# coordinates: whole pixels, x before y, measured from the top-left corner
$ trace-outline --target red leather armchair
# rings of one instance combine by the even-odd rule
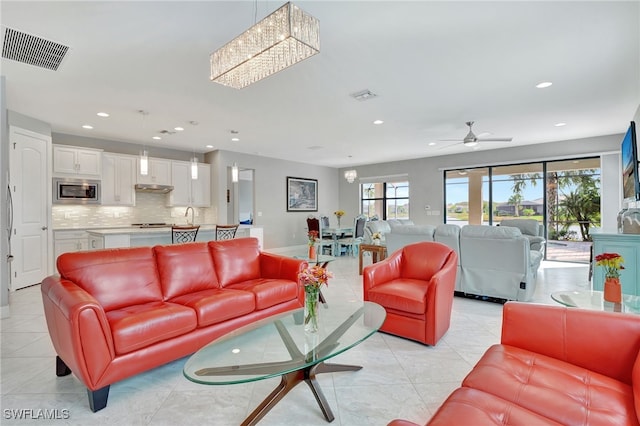
[[[386,321],[379,330],[434,346],[449,328],[457,269],[457,255],[455,251],[443,244],[435,242],[420,242],[405,246],[383,261],[367,266],[363,272],[363,286],[364,300],[377,303],[384,307],[387,313]]]

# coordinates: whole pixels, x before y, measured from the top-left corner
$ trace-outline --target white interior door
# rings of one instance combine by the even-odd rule
[[[48,174],[48,158],[47,154],[51,141],[50,137],[14,127],[10,127],[10,156],[9,160],[10,178],[10,185],[13,201],[13,228],[11,232],[11,251],[12,255],[10,288],[14,290],[40,283],[48,274],[49,228],[49,219],[50,189]]]

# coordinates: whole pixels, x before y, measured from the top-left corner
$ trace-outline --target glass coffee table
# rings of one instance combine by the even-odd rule
[[[334,415],[316,379],[316,374],[360,370],[362,366],[327,363],[327,360],[350,349],[374,334],[384,322],[387,313],[380,305],[370,302],[357,302],[321,311],[318,333],[305,333],[302,321],[303,309],[283,313],[240,328],[212,342],[191,356],[184,366],[183,373],[188,380],[205,385],[222,385],[243,383],[281,376],[280,384],[266,398],[244,421],[241,425],[254,425],[292,389],[303,381],[309,386],[327,422],[334,421]]]
[[[579,291],[560,291],[551,293],[551,298],[555,301],[566,306],[575,307],[586,309],[614,312],[620,312],[640,314],[640,296],[628,295],[622,295],[622,303],[616,303],[605,301],[603,291],[589,290],[581,290]]]

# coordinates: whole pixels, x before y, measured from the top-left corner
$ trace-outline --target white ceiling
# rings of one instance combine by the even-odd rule
[[[2,74],[6,76],[7,108],[51,124],[53,132],[144,144],[152,150],[154,145],[200,153],[220,149],[337,167],[465,152],[472,148],[438,139],[462,138],[468,133],[464,121],[475,120],[474,133],[490,132],[494,137],[514,137],[512,143],[480,143],[480,150],[620,133],[624,132],[640,103],[640,1],[493,2],[297,1],[298,5],[321,21],[321,54],[239,91],[209,82],[209,54],[253,24],[255,7],[258,21],[285,2],[253,1],[34,2],[28,1],[1,1],[1,25],[71,46],[70,51],[57,72],[2,59]],[[348,96],[366,88],[379,95],[362,103]],[[186,130],[153,142],[151,136],[180,125]],[[535,89],[540,81],[553,81],[551,88]],[[239,131],[240,142],[231,142],[231,130]],[[95,115],[100,110],[112,114],[104,120]],[[83,123],[94,125],[94,130],[82,130]],[[385,120],[383,125],[372,125],[374,119]],[[149,111],[145,119],[138,111]]]

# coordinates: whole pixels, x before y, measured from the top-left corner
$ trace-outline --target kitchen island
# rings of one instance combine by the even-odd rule
[[[89,237],[89,249],[114,248],[144,246],[164,245],[172,243],[171,232],[171,226],[146,228],[134,227],[110,229],[95,229],[87,230]],[[236,238],[245,237],[254,237],[258,239],[260,248],[263,248],[263,229],[260,227],[255,227],[251,225],[240,225],[236,233]],[[206,241],[215,240],[215,225],[205,224],[200,226],[197,236],[196,241]]]

